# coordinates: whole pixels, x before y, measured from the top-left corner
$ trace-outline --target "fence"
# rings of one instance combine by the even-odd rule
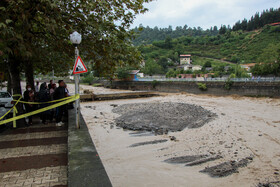
[[[145,78],[138,78],[138,81],[162,81],[179,82],[199,82],[203,81],[208,82],[206,81],[213,82],[224,82],[228,80],[229,79],[225,77],[221,78],[202,78],[204,77],[198,78],[157,78],[147,77]],[[230,80],[234,82],[280,82],[280,77],[260,77],[256,78],[231,78]]]

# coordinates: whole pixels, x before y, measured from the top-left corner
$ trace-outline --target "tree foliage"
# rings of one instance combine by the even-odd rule
[[[37,72],[45,73],[49,71],[53,68],[58,72],[67,73],[73,64],[74,52],[74,48],[69,41],[69,34],[76,30],[82,34],[82,44],[79,46],[81,55],[84,59],[94,62],[94,68],[103,75],[111,76],[117,65],[122,64],[139,62],[141,55],[132,45],[130,41],[133,36],[133,32],[129,28],[137,14],[143,13],[148,10],[142,5],[152,0],[130,0],[84,1],[50,0],[35,0],[31,1],[17,0],[4,0],[0,2],[0,37],[1,41],[0,48],[0,54],[2,59],[10,59],[14,58],[21,62],[20,65],[24,65],[24,61],[32,61]]]
[[[236,22],[232,29],[235,31],[241,30],[246,31],[250,31],[261,28],[266,25],[269,24],[277,22],[280,22],[280,8],[276,9],[271,8],[271,9],[264,10],[261,14],[258,12],[253,16],[252,16],[250,20],[244,19],[241,21]]]

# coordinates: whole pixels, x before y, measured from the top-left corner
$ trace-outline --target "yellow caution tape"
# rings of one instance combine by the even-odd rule
[[[46,102],[33,102],[19,101],[20,103],[29,104],[41,104],[56,103],[62,101],[67,100],[71,98],[74,98],[75,96],[76,95],[68,97],[67,97],[57,100],[50,101]],[[15,101],[17,100],[12,100]]]
[[[12,95],[15,96],[19,96],[19,97],[18,101],[17,99],[15,104],[7,113],[0,117],[0,121],[2,119],[13,110],[17,107],[16,106],[22,97],[20,94],[16,94],[18,95]]]
[[[80,98],[80,95],[78,94],[74,96],[72,96],[67,98],[67,100],[60,102],[56,104],[54,104],[50,106],[39,109],[35,111],[17,116],[3,121],[0,121],[0,125],[1,125],[14,121],[27,117],[40,113],[41,113],[48,110],[59,107],[60,106],[61,106],[74,101]],[[2,117],[1,118],[2,120]]]

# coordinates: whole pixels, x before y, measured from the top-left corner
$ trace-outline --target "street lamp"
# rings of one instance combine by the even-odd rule
[[[71,34],[70,35],[70,40],[73,45],[74,43],[75,49],[75,62],[79,55],[79,51],[77,46],[81,43],[82,39],[81,34],[80,34],[76,31]],[[76,120],[76,124],[77,128],[80,128],[79,122],[80,110],[80,101],[78,98],[75,102],[75,108]],[[75,79],[75,93],[76,95],[79,94],[79,83],[80,75],[78,74],[76,74],[74,75]]]

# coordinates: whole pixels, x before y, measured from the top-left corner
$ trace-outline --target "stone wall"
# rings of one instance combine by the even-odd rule
[[[276,97],[280,97],[280,82],[235,82],[230,86],[230,90],[225,89],[225,82],[199,82],[206,84],[208,90],[203,91],[198,88],[198,82],[172,82],[168,81],[164,82],[155,81],[151,82],[134,81],[129,82],[125,81],[115,81],[111,84],[108,82],[104,85],[112,88],[121,89],[151,91],[155,91],[175,93],[184,92],[196,94],[209,94],[221,96],[226,95],[232,95],[234,94],[244,96],[261,96]]]

